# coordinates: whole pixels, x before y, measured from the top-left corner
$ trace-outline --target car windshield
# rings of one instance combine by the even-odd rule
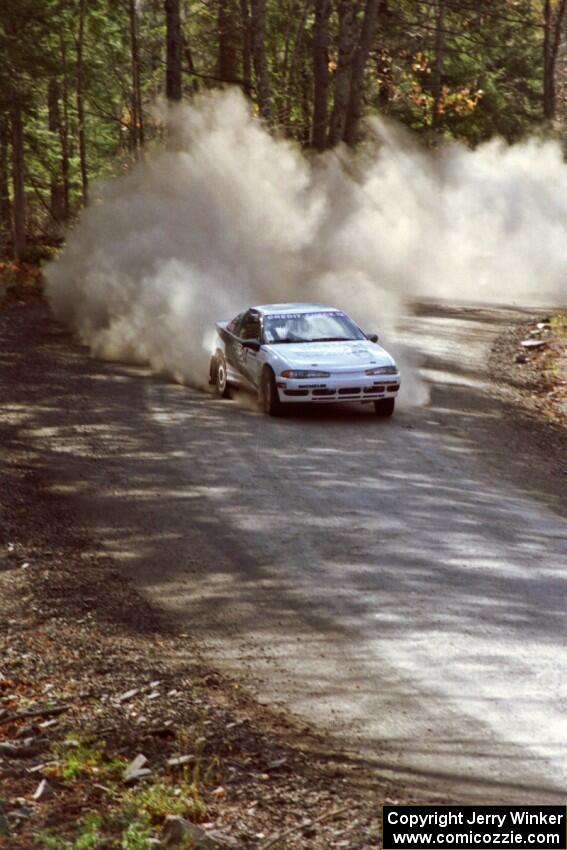
[[[348,341],[364,339],[364,335],[349,317],[340,311],[327,312],[271,314],[264,318],[264,339],[267,344],[300,343],[323,341]]]

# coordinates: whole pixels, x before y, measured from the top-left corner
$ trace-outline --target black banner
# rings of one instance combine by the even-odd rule
[[[383,850],[407,850],[427,848],[431,850],[468,850],[473,847],[479,850],[493,850],[499,848],[537,848],[541,850],[567,850],[567,830],[565,806],[434,806],[383,806]]]

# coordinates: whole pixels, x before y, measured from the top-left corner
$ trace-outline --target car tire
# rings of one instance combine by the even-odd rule
[[[271,368],[265,367],[261,376],[258,398],[260,409],[266,414],[272,416],[280,415],[282,406],[279,398],[274,374]]]
[[[230,386],[227,377],[227,368],[226,361],[223,355],[219,351],[214,359],[214,363],[211,368],[211,371],[213,375],[213,380],[218,398],[230,398]]]
[[[394,412],[395,404],[395,398],[384,398],[386,399],[381,399],[374,402],[374,407],[376,415],[383,418],[392,416]]]

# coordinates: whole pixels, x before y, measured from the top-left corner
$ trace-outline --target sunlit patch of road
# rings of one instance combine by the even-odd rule
[[[275,420],[250,410],[120,364],[100,364],[62,340],[50,339],[49,373],[28,386],[39,402],[21,425],[54,468],[53,486],[70,497],[94,540],[101,540],[123,569],[225,667],[249,683],[263,700],[285,705],[333,733],[339,742],[383,774],[407,781],[416,794],[449,793],[464,799],[563,800],[567,786],[567,675],[567,529],[560,487],[527,441],[518,443],[503,404],[486,393],[486,365],[490,343],[515,312],[428,306],[409,319],[400,339],[421,353],[433,394],[429,407],[401,410],[388,422],[363,408],[299,410]],[[55,389],[47,402],[44,385],[51,380]]]
[[[200,634],[221,664],[249,678],[264,699],[281,701],[308,718],[324,724],[375,761],[377,769],[457,793],[533,798],[567,788],[567,731],[563,714],[567,684],[556,672],[566,666],[567,527],[557,516],[479,465],[474,437],[462,428],[462,393],[481,394],[486,384],[486,357],[502,317],[488,312],[413,317],[406,338],[423,352],[425,373],[437,390],[431,407],[404,413],[384,424],[362,409],[299,411],[278,421],[211,399],[205,406],[216,416],[195,417],[190,395],[185,402],[187,417],[165,431],[168,448],[182,442],[188,448],[183,471],[189,487],[212,489],[187,533],[187,545],[198,557],[187,581],[172,573],[168,585],[161,577],[152,590]],[[474,397],[467,415],[497,429],[502,414],[497,405],[475,409]],[[167,406],[168,389],[152,387],[148,403]],[[204,455],[199,447],[207,437],[212,449]],[[226,497],[218,499],[218,486],[227,486]]]

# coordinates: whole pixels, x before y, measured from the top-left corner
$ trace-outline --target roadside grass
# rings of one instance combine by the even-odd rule
[[[563,312],[553,316],[550,320],[550,337],[554,344],[551,350],[548,351],[544,359],[545,368],[550,372],[554,379],[559,379],[566,369],[567,329],[567,312]]]
[[[81,821],[76,835],[71,839],[63,839],[59,836],[50,836],[44,833],[38,836],[41,850],[103,850],[109,846],[108,842],[112,841],[111,846],[125,850],[152,850],[156,847],[151,824],[147,815],[125,808],[111,813],[106,817],[97,814],[89,815]]]
[[[204,823],[209,815],[204,797],[207,789],[218,783],[220,776],[220,760],[214,755],[204,770],[202,760],[203,739],[197,739],[192,763],[166,769],[155,777],[147,776],[136,786],[130,787],[123,781],[128,760],[109,752],[105,744],[97,746],[75,738],[68,738],[64,741],[54,743],[51,749],[52,760],[46,774],[53,780],[70,788],[90,780],[98,783],[108,793],[109,805],[104,813],[89,813],[78,822],[74,836],[63,838],[58,830],[57,836],[45,828],[38,836],[39,847],[43,850],[102,850],[110,846],[126,850],[150,850],[155,847],[156,833],[168,816],[179,816],[193,823]],[[180,730],[178,742],[186,753],[189,737]]]
[[[168,816],[179,816],[193,823],[206,821],[207,808],[198,788],[191,783],[187,784],[184,780],[173,782],[164,776],[135,789],[123,790],[118,782],[108,783],[109,800],[113,800],[104,813],[90,813],[79,821],[73,835],[63,838],[58,825],[55,835],[48,827],[37,836],[41,850],[102,850],[108,847],[115,847],[121,850],[148,850],[155,847],[156,834]]]
[[[70,780],[81,777],[118,778],[120,774],[126,767],[126,760],[118,757],[109,757],[104,748],[95,748],[74,738],[70,738],[53,746],[54,763],[51,767],[49,772],[52,777]]]
[[[563,312],[556,315],[551,318],[550,324],[552,332],[560,336],[567,336],[567,312]]]
[[[188,783],[184,780],[174,784],[170,784],[164,780],[159,780],[143,788],[129,793],[124,796],[124,804],[128,809],[144,813],[149,819],[152,824],[159,824],[164,821],[166,817],[173,815],[180,816],[192,822],[196,823],[205,821],[207,817],[207,809],[199,787],[192,782]]]
[[[103,840],[103,835],[101,831],[101,816],[93,814],[87,817],[80,822],[77,834],[73,840],[69,840],[63,839],[59,836],[50,836],[46,833],[42,833],[37,836],[42,850],[96,850],[100,847]],[[145,850],[145,848],[140,848],[140,850]]]

